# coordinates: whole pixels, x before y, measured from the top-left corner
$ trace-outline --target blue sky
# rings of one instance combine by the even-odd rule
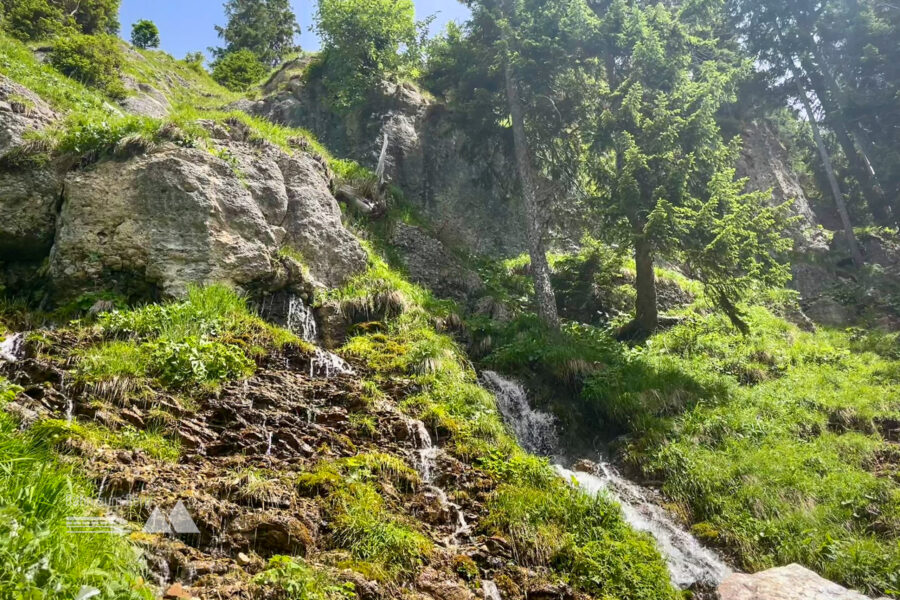
[[[213,26],[224,24],[223,5],[224,0],[122,0],[120,15],[123,37],[129,37],[133,23],[140,19],[150,19],[158,25],[161,33],[161,48],[177,58],[182,58],[187,52],[201,50],[205,52],[208,47],[218,45],[219,41]],[[437,13],[434,30],[439,30],[448,20],[464,21],[468,13],[466,7],[455,0],[415,0],[418,19]],[[316,50],[319,45],[316,35],[309,31],[316,0],[291,0],[303,31],[299,42],[305,50]]]

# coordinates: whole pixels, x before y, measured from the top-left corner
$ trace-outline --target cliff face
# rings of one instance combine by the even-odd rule
[[[509,175],[515,169],[501,147],[471,139],[456,126],[445,109],[412,85],[385,83],[362,111],[342,117],[329,110],[324,89],[319,83],[307,81],[295,63],[286,65],[265,87],[266,97],[260,101],[239,103],[240,108],[278,123],[309,130],[337,155],[348,156],[373,169],[377,166],[385,135],[388,139],[387,179],[402,189],[407,200],[427,216],[440,236],[481,254],[519,254],[525,247],[519,207]]]

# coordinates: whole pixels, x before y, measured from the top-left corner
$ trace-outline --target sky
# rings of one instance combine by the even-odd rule
[[[141,19],[153,20],[160,29],[162,49],[178,58],[183,58],[189,51],[206,51],[208,47],[219,45],[214,25],[224,25],[223,0],[122,0],[120,14],[122,37],[130,38],[132,24]],[[439,31],[449,21],[464,21],[468,14],[467,8],[455,0],[415,0],[417,19],[422,19],[432,14],[438,14],[432,30]],[[317,37],[309,31],[316,0],[291,0],[302,29],[300,44],[304,50],[316,50],[320,46]]]

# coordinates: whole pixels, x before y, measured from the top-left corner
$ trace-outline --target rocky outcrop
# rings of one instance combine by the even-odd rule
[[[212,139],[203,147],[168,142],[67,172],[59,163],[28,160],[32,148],[24,146],[24,134],[50,125],[57,117],[39,97],[18,85],[0,77],[0,158],[7,157],[0,165],[0,259],[5,265],[7,284],[18,285],[29,278],[19,266],[49,259],[46,282],[63,298],[100,287],[136,296],[179,295],[191,284],[224,282],[252,291],[307,288],[309,283],[335,287],[365,268],[368,258],[356,238],[342,226],[340,208],[330,190],[331,174],[324,160],[300,147],[292,153],[253,138],[248,128],[235,120],[225,125],[203,122]],[[22,156],[9,157],[12,149],[20,147]],[[151,89],[146,97],[165,97]]]
[[[0,74],[0,157],[4,156],[13,148],[21,144],[26,133],[39,131],[45,128],[58,118],[52,110],[40,97],[24,87]]]
[[[496,254],[519,254],[525,247],[518,204],[510,187],[512,165],[504,149],[493,142],[473,140],[453,122],[453,115],[413,85],[385,82],[359,113],[338,116],[329,109],[326,92],[320,84],[303,77],[304,59],[284,66],[264,88],[265,98],[260,101],[243,101],[236,107],[276,122],[310,130],[337,155],[350,157],[373,169],[377,166],[384,139],[388,137],[387,179],[403,190],[407,200],[422,211],[442,234],[459,241],[460,245],[479,253]]]
[[[401,222],[396,224],[391,240],[392,247],[396,249],[411,279],[415,282],[427,287],[440,297],[453,299],[465,303],[484,291],[484,284],[477,274],[463,265],[461,261],[448,250],[441,241],[429,235],[419,227],[411,226]]]
[[[271,145],[245,142],[246,132],[236,123],[229,128],[208,124],[216,140],[213,151],[168,145],[126,161],[107,161],[67,176],[55,241],[50,257],[50,272],[53,283],[63,289],[81,289],[101,280],[124,284],[137,280],[157,287],[164,295],[178,295],[191,283],[227,282],[243,288],[277,289],[296,282],[278,252],[286,247],[300,254],[316,282],[335,287],[366,266],[366,255],[357,241],[342,225],[338,205],[329,192],[327,167],[308,154],[299,152],[292,156]]]
[[[718,589],[721,600],[869,600],[866,596],[846,589],[823,578],[799,565],[795,564],[770,570],[753,575],[733,574]]]

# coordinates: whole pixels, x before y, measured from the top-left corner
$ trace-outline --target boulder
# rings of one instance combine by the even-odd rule
[[[54,238],[57,208],[62,188],[62,179],[52,166],[43,167],[21,168],[0,170],[0,260],[15,261],[40,259],[48,254]]]
[[[824,579],[815,573],[797,564],[793,564],[788,566],[769,570],[753,575],[733,574],[722,583],[718,590],[721,600],[869,600],[866,596],[842,587]]]
[[[294,280],[302,271],[290,268],[278,252],[287,246],[301,255],[312,279],[325,286],[337,286],[366,267],[366,255],[356,238],[342,226],[339,207],[329,191],[327,170],[314,157],[300,151],[292,155],[266,143],[244,141],[246,132],[209,125],[217,142],[213,152],[169,144],[127,160],[108,160],[86,169],[68,174],[50,262],[50,276],[57,287],[65,291],[84,289],[101,280],[124,288],[137,283],[157,289],[164,296],[180,295],[190,283],[226,282],[242,288],[272,290],[302,283]]]
[[[57,116],[47,103],[34,93],[0,74],[0,157],[4,156],[13,148],[21,144],[26,133],[42,130],[55,121]]]

